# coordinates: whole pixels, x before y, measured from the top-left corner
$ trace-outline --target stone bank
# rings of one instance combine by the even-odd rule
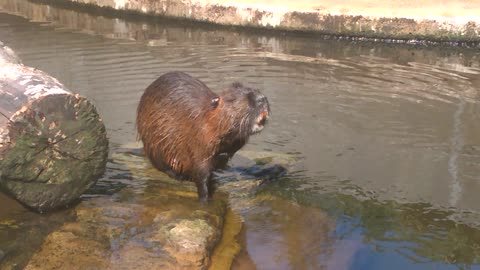
[[[77,4],[85,4],[125,11],[132,11],[152,15],[157,15],[225,25],[244,26],[285,30],[317,32],[329,35],[376,39],[387,39],[443,41],[456,42],[480,41],[480,1],[474,0],[422,0],[418,1],[410,0],[388,0],[384,1],[364,0],[350,1],[318,0],[314,1],[302,0],[293,1],[281,0],[243,0],[237,1],[223,0],[75,0],[48,0],[52,2],[71,2]]]

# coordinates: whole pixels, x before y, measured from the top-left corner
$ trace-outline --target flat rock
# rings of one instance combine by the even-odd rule
[[[110,164],[105,178],[100,180],[99,185],[84,197],[84,201],[76,206],[73,211],[76,218],[65,223],[46,237],[38,251],[32,256],[25,270],[72,269],[206,269],[211,266],[212,260],[218,260],[213,269],[228,269],[241,248],[237,240],[242,228],[242,218],[229,208],[228,199],[239,209],[255,202],[255,189],[265,181],[261,178],[240,173],[239,167],[219,181],[221,186],[213,201],[207,205],[198,202],[195,187],[192,183],[173,180],[152,168],[144,158],[138,155],[139,151],[127,151],[122,153],[112,154],[115,164]],[[94,193],[105,193],[100,188],[108,188],[115,180],[118,170],[129,171],[129,175],[121,174],[126,179],[132,179],[130,183],[111,195],[101,196]],[[243,156],[248,164],[257,164],[257,171],[267,177],[279,174],[276,170],[268,169],[277,165],[266,162],[261,165],[249,158],[266,155],[250,153],[250,157]],[[271,161],[280,159],[266,158]],[[293,163],[293,159],[283,158],[289,160]]]
[[[77,217],[76,221],[66,223],[56,231],[47,236],[39,252],[34,255],[25,269],[161,269],[205,269],[209,263],[209,256],[216,243],[220,239],[222,226],[221,217],[225,208],[223,206],[204,209],[187,209],[179,205],[160,203],[157,208],[154,201],[150,201],[148,206],[140,202],[133,203],[116,201],[110,198],[93,198],[77,206],[75,210]],[[124,189],[122,193],[129,191]]]

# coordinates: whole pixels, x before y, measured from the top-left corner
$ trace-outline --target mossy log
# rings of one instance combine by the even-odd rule
[[[22,65],[15,53],[0,42],[0,189],[24,204],[39,211],[44,211],[66,205],[75,200],[101,177],[105,170],[108,151],[108,142],[104,125],[92,103],[83,97],[68,91],[58,80],[39,70]]]

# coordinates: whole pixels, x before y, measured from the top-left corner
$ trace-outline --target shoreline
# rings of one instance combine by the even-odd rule
[[[189,24],[197,24],[228,27],[233,28],[246,28],[255,31],[316,35],[328,39],[426,45],[437,44],[444,44],[452,46],[480,47],[480,14],[480,5],[468,0],[458,1],[445,0],[442,4],[425,6],[416,8],[409,6],[397,9],[393,0],[384,3],[384,7],[374,7],[373,1],[369,0],[358,1],[361,5],[354,6],[347,9],[331,1],[332,6],[328,8],[321,6],[315,8],[307,7],[301,8],[302,2],[286,4],[279,1],[261,0],[265,2],[253,3],[246,0],[235,4],[219,0],[215,2],[203,0],[198,2],[176,0],[164,1],[130,0],[29,0],[33,2],[58,6],[64,8],[73,9],[102,16],[130,17],[136,16],[170,20],[183,21]],[[266,2],[274,2],[279,6],[268,6]],[[459,2],[464,2],[464,6],[459,6]],[[459,12],[455,17],[452,12]]]

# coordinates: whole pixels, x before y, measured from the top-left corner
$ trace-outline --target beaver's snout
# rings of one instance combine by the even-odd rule
[[[270,109],[269,104],[267,99],[264,95],[261,94],[257,95],[255,100],[256,104],[255,108],[259,108],[257,117],[256,117],[254,125],[252,127],[252,133],[254,134],[260,132],[265,126],[269,117],[270,113]]]

